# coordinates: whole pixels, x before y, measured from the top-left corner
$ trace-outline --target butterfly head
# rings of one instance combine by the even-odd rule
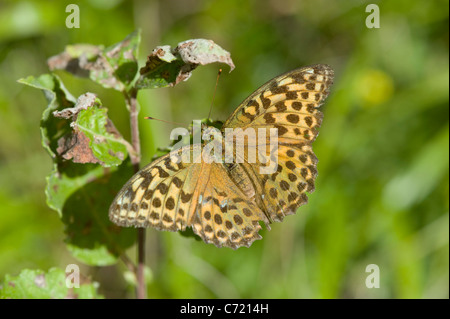
[[[202,125],[202,139],[207,140],[209,139],[210,140],[218,139],[222,134],[221,134],[220,130],[213,126]]]

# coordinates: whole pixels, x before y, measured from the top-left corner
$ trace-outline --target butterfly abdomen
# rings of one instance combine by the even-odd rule
[[[226,168],[229,175],[229,176],[232,180],[239,188],[246,197],[250,199],[253,199],[255,195],[255,190],[252,184],[252,183],[247,182],[249,181],[249,177],[241,165],[239,165],[236,163],[223,163],[224,167]]]

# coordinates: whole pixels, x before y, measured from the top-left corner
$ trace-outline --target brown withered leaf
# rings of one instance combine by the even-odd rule
[[[174,54],[178,54],[185,63],[197,65],[204,65],[216,62],[224,63],[230,65],[230,72],[235,68],[234,64],[229,53],[216,44],[212,40],[200,39],[195,40],[190,40],[179,43],[177,47],[174,50]]]
[[[186,41],[180,43],[173,49],[168,45],[158,47],[154,49],[147,59],[146,65],[140,69],[140,76],[135,87],[139,89],[150,88],[171,87],[189,79],[193,70],[199,65],[204,65],[216,62],[228,64],[231,72],[235,67],[231,58],[230,53],[225,50],[211,40],[201,39],[195,39]]]
[[[68,135],[61,137],[58,141],[58,145],[57,152],[60,156],[66,160],[71,160],[75,163],[102,163],[94,155],[90,146],[90,141],[88,137],[83,133],[77,130],[75,130]]]
[[[54,111],[53,114],[54,117],[76,120],[76,117],[81,110],[85,110],[90,107],[94,106],[96,102],[96,95],[92,93],[87,92],[78,98],[75,106],[71,108],[66,108],[60,111]]]
[[[136,75],[138,67],[137,58],[137,51],[140,40],[140,31],[135,31],[127,36],[125,39],[107,48],[100,46],[85,44],[68,45],[63,52],[48,59],[47,64],[51,70],[64,70],[78,76],[87,77],[106,88],[112,88],[121,92],[132,82]]]
[[[47,61],[50,70],[65,70],[77,76],[82,77],[89,77],[89,69],[85,66],[92,60],[96,60],[103,50],[103,46],[99,46],[87,44],[77,44],[73,45],[68,45],[65,50],[65,51],[57,55],[50,57]]]

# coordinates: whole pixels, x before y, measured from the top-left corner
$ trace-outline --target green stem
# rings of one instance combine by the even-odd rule
[[[135,172],[139,172],[140,158],[140,142],[138,122],[138,115],[139,111],[137,105],[137,90],[133,88],[127,93],[125,93],[125,97],[130,116],[130,124],[132,145],[134,150],[134,154],[130,154],[130,158]],[[136,295],[137,299],[146,299],[147,295],[144,273],[145,265],[145,228],[138,228],[137,233],[137,257],[138,261],[135,275],[137,282]]]
[[[129,93],[125,93],[126,102],[130,115],[130,121],[131,137],[132,145],[134,149],[135,153],[134,154],[130,154],[130,158],[135,172],[139,172],[140,158],[140,142],[138,122],[138,115],[139,111],[137,105],[137,90],[133,88]]]

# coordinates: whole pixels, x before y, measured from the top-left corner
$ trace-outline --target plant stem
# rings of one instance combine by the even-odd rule
[[[137,299],[147,299],[147,292],[145,278],[145,237],[146,233],[145,232],[145,228],[138,228],[137,232],[138,238],[138,253],[137,278],[137,289],[136,293]]]
[[[137,89],[131,89],[129,94],[125,94],[125,96],[130,115],[130,124],[132,145],[134,149],[135,153],[134,154],[130,154],[130,158],[135,172],[139,171],[140,159],[140,142],[138,122],[138,115],[139,111],[137,105]]]
[[[140,142],[138,122],[138,115],[139,111],[137,105],[137,89],[131,89],[129,93],[125,93],[125,97],[130,116],[130,124],[132,145],[134,150],[134,154],[130,154],[130,158],[135,172],[139,172],[140,160]],[[146,286],[144,274],[145,264],[145,228],[137,228],[137,257],[138,261],[135,274],[137,283],[136,292],[136,299],[146,299]]]

